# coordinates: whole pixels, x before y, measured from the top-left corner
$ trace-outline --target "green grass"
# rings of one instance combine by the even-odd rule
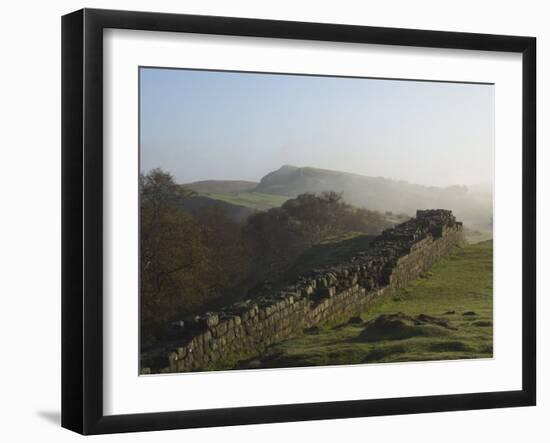
[[[492,240],[458,248],[448,256],[437,263],[426,275],[390,296],[383,297],[361,316],[361,321],[317,328],[311,333],[272,346],[261,356],[251,361],[241,363],[240,367],[280,367],[434,360],[492,357],[492,339],[493,335],[492,316]]]
[[[261,193],[252,191],[245,191],[241,192],[217,193],[206,193],[200,194],[207,197],[218,200],[224,201],[231,204],[243,206],[254,209],[261,210],[266,210],[275,207],[281,206],[289,197],[277,195]]]

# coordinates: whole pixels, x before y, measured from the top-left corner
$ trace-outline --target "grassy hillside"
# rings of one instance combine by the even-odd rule
[[[490,190],[460,186],[439,187],[419,185],[380,177],[370,177],[352,173],[315,168],[286,165],[265,175],[259,183],[241,180],[207,180],[184,184],[185,188],[193,190],[202,196],[255,210],[265,210],[282,205],[287,200],[304,193],[313,193],[318,194],[324,191],[334,191],[340,193],[346,201],[356,206],[391,214],[387,219],[397,224],[415,213],[417,209],[443,208],[452,210],[457,218],[465,223],[465,227],[484,233],[477,238],[477,242],[489,238],[492,216],[492,194]]]
[[[283,195],[291,198],[306,192],[315,193],[331,190],[342,194],[345,200],[356,206],[374,210],[408,214],[413,217],[417,209],[424,209],[443,208],[452,210],[459,220],[463,221],[467,225],[474,225],[485,226],[490,224],[492,213],[492,197],[491,193],[470,190],[464,186],[453,186],[445,187],[425,186],[379,177],[372,177],[340,171],[328,170],[310,167],[300,167],[285,165],[279,169],[264,176],[254,191],[266,194]]]
[[[209,192],[202,194],[212,199],[220,200],[232,204],[246,207],[257,210],[266,210],[275,207],[281,206],[289,197],[282,196],[251,191],[246,191],[242,192]]]
[[[238,367],[281,367],[433,360],[492,357],[493,314],[492,293],[492,241],[487,241],[460,248],[436,264],[431,272],[391,296],[381,299],[366,312],[346,323],[305,331],[303,336],[274,345],[261,358],[256,358],[239,363]]]
[[[239,180],[205,180],[183,184],[184,188],[190,189],[198,193],[210,193],[208,192],[217,193],[237,192],[246,191],[251,191],[256,187],[258,183],[249,181]]]

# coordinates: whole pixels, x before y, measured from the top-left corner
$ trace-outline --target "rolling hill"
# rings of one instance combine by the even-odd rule
[[[492,214],[492,195],[487,192],[473,192],[464,186],[438,187],[430,187],[379,177],[371,177],[344,172],[307,167],[300,167],[285,165],[279,169],[268,174],[261,179],[254,192],[284,196],[291,198],[306,192],[315,193],[331,190],[341,193],[346,201],[357,206],[384,212],[388,211],[413,215],[417,209],[442,208],[451,209],[459,219],[472,226],[479,228],[490,229]]]
[[[254,210],[262,211],[281,206],[289,197],[272,194],[261,193],[253,191],[246,191],[244,192],[208,193],[200,194],[206,197],[234,205],[242,206]]]
[[[287,200],[304,193],[320,193],[324,191],[335,191],[341,193],[346,201],[356,206],[384,212],[389,220],[396,216],[396,223],[403,219],[402,215],[414,216],[417,209],[443,208],[452,210],[459,220],[463,221],[468,228],[480,232],[483,239],[492,237],[492,195],[489,189],[468,188],[463,186],[438,187],[421,185],[379,177],[371,177],[345,172],[308,167],[284,166],[265,175],[259,183],[239,180],[205,180],[182,185],[197,192],[200,199],[185,203],[192,210],[200,206],[215,205],[214,201],[222,202],[222,206],[230,210],[232,217],[240,221],[255,211],[261,211],[280,206]]]
[[[206,180],[200,181],[182,184],[186,188],[201,194],[206,193],[228,193],[254,190],[258,184],[257,182],[238,180]]]
[[[288,198],[277,194],[256,192],[257,182],[237,180],[205,180],[182,184],[184,188],[195,191],[200,199],[187,202],[186,205],[192,208],[199,206],[211,206],[216,204],[213,201],[223,202],[222,208],[230,210],[232,214],[234,213],[238,214],[238,220],[245,212],[238,208],[246,208],[249,216],[253,211],[263,211],[275,207],[281,206]],[[234,209],[230,206],[238,206]]]

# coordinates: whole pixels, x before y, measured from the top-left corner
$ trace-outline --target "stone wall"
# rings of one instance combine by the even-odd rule
[[[413,219],[385,231],[370,244],[367,250],[358,254],[349,261],[338,266],[314,270],[298,279],[294,284],[275,294],[235,304],[220,312],[210,313],[197,317],[185,325],[185,336],[180,347],[170,352],[166,359],[169,366],[162,372],[178,372],[198,370],[211,367],[231,356],[259,354],[269,345],[299,334],[306,328],[348,318],[364,311],[373,299],[405,285],[430,269],[435,262],[463,240],[462,223],[458,222],[449,210],[419,210]]]

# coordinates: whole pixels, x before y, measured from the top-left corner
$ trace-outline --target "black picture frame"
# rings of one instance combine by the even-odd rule
[[[96,434],[311,420],[524,406],[536,405],[536,91],[536,38],[528,37],[417,30],[207,16],[83,9],[64,16],[62,20],[62,426],[83,434]],[[106,416],[103,412],[102,274],[103,246],[103,146],[103,30],[108,28],[310,40],[509,52],[522,54],[523,77],[522,118],[523,189],[522,278],[522,390],[493,392],[299,404],[290,404]]]

